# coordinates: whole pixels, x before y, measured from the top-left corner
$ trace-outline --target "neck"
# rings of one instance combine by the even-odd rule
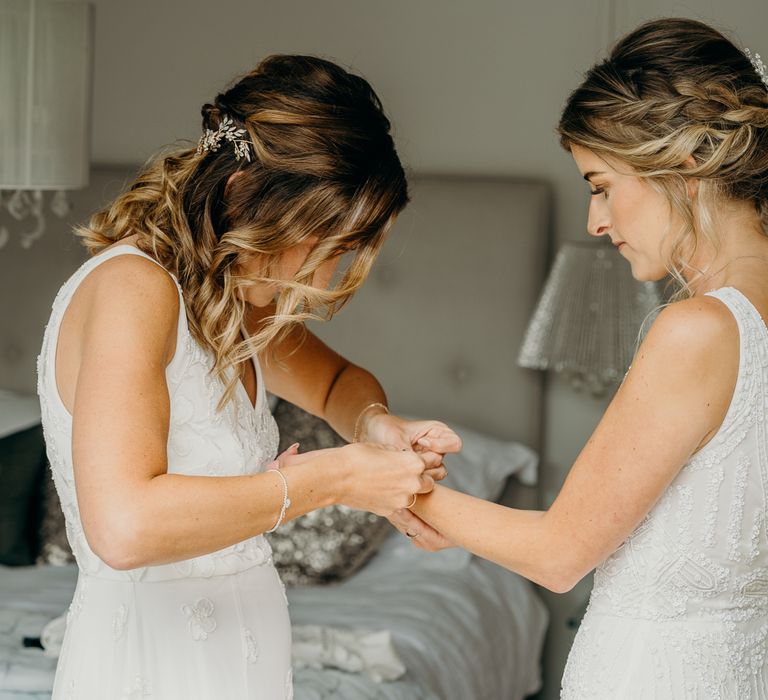
[[[717,246],[700,234],[698,248],[692,260],[692,268],[683,275],[691,286],[694,297],[712,290],[729,286],[740,287],[745,280],[756,274],[765,275],[768,270],[768,237],[764,232],[760,218],[750,203],[739,203],[718,211],[718,218],[714,225],[719,243]]]

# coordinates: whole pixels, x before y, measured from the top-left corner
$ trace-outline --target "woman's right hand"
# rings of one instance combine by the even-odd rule
[[[343,503],[353,508],[369,511],[387,517],[396,511],[406,507],[413,502],[414,494],[432,492],[435,483],[433,478],[424,471],[430,466],[420,454],[412,450],[371,443],[354,443],[341,448],[345,460],[351,467],[351,478],[348,483]]]
[[[434,479],[424,471],[429,467],[420,454],[410,450],[400,450],[389,446],[367,443],[355,443],[333,449],[338,455],[341,465],[338,489],[338,502],[355,509],[364,510],[387,517],[412,503],[414,494],[431,492],[434,487]],[[302,464],[318,452],[309,452],[301,454],[288,455],[281,459],[281,465]]]

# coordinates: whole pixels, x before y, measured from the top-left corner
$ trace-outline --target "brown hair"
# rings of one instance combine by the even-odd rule
[[[684,229],[672,242],[666,262],[667,269],[680,286],[675,298],[690,296],[692,283],[709,271],[695,269],[691,262],[701,233],[716,247],[720,244],[713,226],[715,207],[724,198],[753,202],[765,229],[768,224],[768,89],[746,55],[722,34],[706,24],[688,19],[659,19],[644,24],[618,41],[608,57],[590,69],[581,85],[569,96],[558,127],[562,146],[569,151],[574,144],[584,147],[603,157],[629,164],[637,175],[665,194],[684,222]],[[687,194],[686,182],[690,177],[699,179],[698,195],[693,202]],[[696,164],[689,168],[684,161],[691,155]],[[693,278],[687,282],[682,272],[693,272]]]
[[[233,144],[223,141],[217,150],[197,153],[195,148],[178,148],[156,155],[142,170],[129,189],[77,231],[92,254],[127,236],[138,234],[137,245],[177,276],[183,290],[190,329],[196,340],[214,354],[214,370],[226,387],[221,406],[232,397],[238,376],[229,369],[307,318],[330,318],[362,285],[393,221],[408,201],[407,184],[380,101],[368,83],[331,62],[311,56],[272,55],[202,108],[203,128],[215,130],[227,115],[237,128],[243,128],[252,159],[237,159]],[[276,284],[279,290],[275,314],[245,343],[238,339],[246,305],[239,291],[253,282]],[[270,277],[283,251],[314,236],[319,238],[293,281],[281,282]],[[326,291],[311,286],[314,274],[326,261],[352,249],[355,254],[342,279]],[[252,281],[236,275],[239,264],[255,259],[261,261],[261,276]]]

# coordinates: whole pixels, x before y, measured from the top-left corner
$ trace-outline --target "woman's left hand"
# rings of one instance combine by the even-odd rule
[[[393,513],[389,518],[390,522],[403,534],[410,538],[412,543],[418,548],[433,552],[456,546],[457,545],[409,510],[405,509]]]
[[[446,454],[458,452],[462,449],[462,439],[450,428],[440,421],[408,421],[388,413],[378,413],[369,417],[363,425],[361,440],[395,446],[401,449],[412,449],[418,452],[428,465],[424,473],[437,481],[444,479],[447,473],[442,461]],[[456,545],[410,511],[402,510],[393,514],[388,518],[394,527],[404,534],[411,536],[411,540],[416,547],[429,551],[436,551]]]
[[[371,416],[364,422],[361,434],[361,442],[371,442],[394,446],[400,449],[411,449],[418,452],[427,465],[426,473],[436,481],[443,479],[447,473],[443,464],[444,454],[460,452],[462,445],[461,438],[450,428],[440,421],[408,421],[392,414],[380,413]]]

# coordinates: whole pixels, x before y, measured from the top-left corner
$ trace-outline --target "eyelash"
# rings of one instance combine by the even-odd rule
[[[603,194],[605,193],[605,189],[599,188],[594,190],[590,190],[591,195],[594,196],[598,195]]]

